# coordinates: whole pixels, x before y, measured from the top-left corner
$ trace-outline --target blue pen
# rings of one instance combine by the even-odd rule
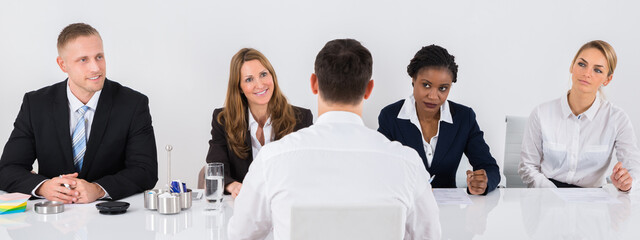
[[[429,178],[429,183],[430,183],[434,180],[435,176],[434,174],[433,176],[431,176],[430,180]]]

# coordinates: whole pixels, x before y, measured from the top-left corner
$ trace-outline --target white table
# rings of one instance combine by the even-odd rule
[[[233,202],[229,196],[225,196],[222,210],[204,210],[208,203],[203,199],[192,201],[192,207],[177,214],[171,215],[165,215],[144,208],[143,194],[137,194],[121,200],[131,204],[126,213],[118,215],[104,215],[99,213],[95,206],[98,202],[90,204],[66,204],[63,213],[47,215],[37,214],[33,209],[34,204],[43,200],[28,201],[27,210],[23,213],[0,215],[0,239],[90,239],[126,240],[133,239],[226,239],[226,224],[233,213]]]
[[[620,200],[622,204],[604,204],[566,203],[548,189],[506,189],[502,188],[484,196],[470,196],[474,204],[468,205],[440,205],[440,216],[442,227],[443,239],[640,239],[640,196],[620,193],[610,188],[605,188],[610,194]],[[226,225],[233,212],[233,201],[225,197],[223,211],[205,211],[206,200],[194,200],[192,208],[175,215],[162,215],[157,212],[144,209],[142,193],[122,200],[132,204],[126,214],[118,215],[102,215],[95,209],[95,204],[76,204],[66,205],[64,213],[52,215],[43,215],[33,212],[33,204],[39,201],[29,201],[26,213],[0,215],[0,239],[104,239],[113,240],[136,239],[226,239]]]
[[[582,203],[567,203],[549,189],[539,189],[505,188],[497,189],[486,196],[469,196],[474,203],[470,205],[439,205],[443,239],[591,239],[640,239],[640,196],[620,193],[611,186],[605,186],[605,190],[623,203],[617,204]]]

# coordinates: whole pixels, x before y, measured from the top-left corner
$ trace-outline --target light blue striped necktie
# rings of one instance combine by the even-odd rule
[[[85,153],[86,149],[86,126],[85,128],[86,121],[84,116],[86,112],[89,107],[87,106],[83,106],[76,111],[81,114],[74,129],[72,136],[72,144],[74,160],[74,165],[78,174],[81,170]]]

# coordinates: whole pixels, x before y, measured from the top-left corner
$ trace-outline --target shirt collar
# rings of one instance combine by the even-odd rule
[[[417,120],[417,112],[415,106],[415,99],[412,93],[410,96],[406,98],[400,111],[398,114],[397,118],[409,120],[413,117]],[[453,125],[452,116],[449,107],[448,101],[445,101],[440,108],[440,120],[448,123]]]
[[[588,120],[589,119],[594,119],[595,116],[603,101],[600,96],[600,92],[596,92],[596,97],[593,103],[582,115],[586,116]],[[568,96],[569,92],[562,97],[561,98],[561,105],[563,116],[567,117],[571,117],[574,116],[573,113],[570,108],[568,101]]]
[[[347,123],[360,125],[364,126],[364,122],[360,116],[352,112],[344,111],[330,111],[324,113],[318,117],[315,124],[341,123]]]
[[[586,111],[583,113],[588,117],[586,118],[591,120],[594,119],[595,116],[602,103],[602,100],[599,95],[601,94],[598,92],[594,101],[590,108]]]
[[[249,120],[249,122],[248,126],[250,130],[252,126],[256,126],[257,128],[258,124],[257,121],[256,121],[251,113],[250,109],[251,108],[247,107],[247,112]],[[267,126],[270,126],[271,122],[270,117],[266,120],[265,124],[265,128]]]
[[[66,88],[67,96],[69,104],[70,109],[75,112],[76,111],[83,106],[86,106],[76,97],[75,96],[71,91],[68,83],[67,82]],[[95,92],[91,98],[87,103],[86,105],[90,109],[95,111],[97,108],[97,104],[102,90],[98,90],[100,91]]]

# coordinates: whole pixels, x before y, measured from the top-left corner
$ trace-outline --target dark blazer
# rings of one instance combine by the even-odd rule
[[[449,105],[453,123],[440,122],[440,126],[437,144],[431,166],[426,169],[432,175],[436,175],[432,183],[433,188],[456,188],[455,176],[463,153],[465,154],[474,170],[484,169],[488,177],[488,185],[485,194],[495,189],[500,181],[499,168],[495,160],[491,155],[489,149],[483,138],[483,134],[478,125],[474,111],[468,107],[449,101]],[[401,100],[382,109],[378,118],[379,126],[378,131],[393,141],[397,141],[416,150],[426,166],[428,165],[422,141],[423,137],[419,129],[408,120],[396,118],[405,100]]]
[[[145,95],[107,79],[104,84],[93,120],[81,171],[78,177],[87,181],[99,183],[114,201],[154,187],[157,180],[157,153],[154,134],[148,104],[148,99]],[[14,127],[0,159],[0,189],[10,192],[18,192],[29,194],[43,180],[75,172],[69,122],[69,110],[65,81],[25,94],[22,105],[15,122]],[[37,174],[31,173],[33,163],[36,158],[40,167]]]
[[[246,159],[243,159],[239,157],[229,148],[227,138],[227,133],[223,125],[218,123],[217,118],[223,108],[219,108],[214,110],[212,118],[212,128],[211,132],[212,138],[209,142],[210,147],[206,159],[206,163],[216,162],[220,162],[224,164],[224,184],[225,188],[230,183],[237,181],[242,183],[245,176],[253,159],[251,148]],[[310,110],[308,109],[293,106],[296,119],[295,131],[312,125],[313,120],[313,116]],[[248,129],[244,129],[246,132],[246,136],[245,145],[251,147],[251,135]],[[247,123],[249,121],[247,115]]]

